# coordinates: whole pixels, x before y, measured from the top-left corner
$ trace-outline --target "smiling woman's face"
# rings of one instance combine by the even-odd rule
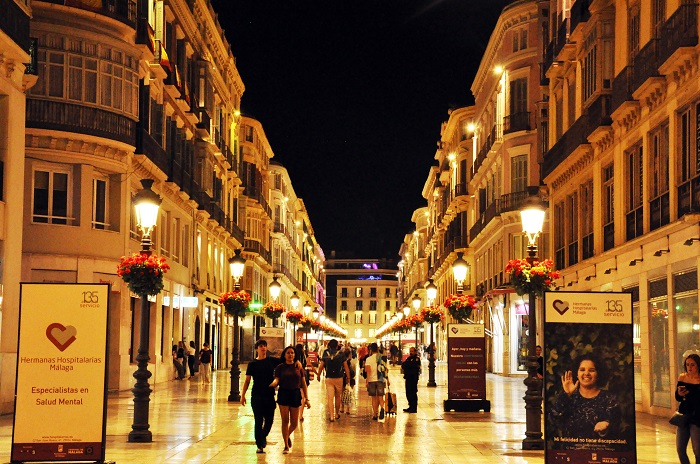
[[[286,361],[289,361],[290,359],[293,361],[295,354],[294,350],[292,348],[288,348],[290,349],[285,350],[284,355]]]
[[[581,386],[585,388],[588,387],[588,388],[595,387],[597,383],[598,374],[594,363],[590,360],[584,360],[580,363],[577,374],[578,380]]]

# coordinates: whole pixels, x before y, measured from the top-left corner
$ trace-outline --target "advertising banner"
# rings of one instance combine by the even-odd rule
[[[546,292],[544,296],[544,354],[545,463],[592,463],[627,464],[636,462],[632,311],[631,293],[595,292]]]
[[[448,399],[486,399],[485,354],[484,324],[448,324]]]
[[[267,341],[268,351],[271,355],[276,356],[281,356],[283,348],[285,348],[284,343],[284,329],[280,328],[264,327],[260,327],[260,338]]]
[[[109,286],[105,284],[44,284],[22,283],[21,290],[15,409],[11,461],[103,461],[105,452],[105,430],[107,351],[107,325]]]

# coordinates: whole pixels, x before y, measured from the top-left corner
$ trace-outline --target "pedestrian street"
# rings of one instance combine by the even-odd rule
[[[350,414],[333,423],[328,422],[324,403],[324,382],[313,381],[309,387],[312,408],[305,411],[304,421],[293,435],[293,447],[290,454],[283,456],[279,414],[275,418],[265,454],[257,454],[253,434],[253,415],[250,407],[228,402],[230,379],[228,371],[216,371],[211,385],[203,385],[195,380],[172,381],[155,387],[151,396],[150,429],[153,434],[153,443],[128,443],[127,438],[133,419],[132,393],[127,391],[111,394],[108,399],[106,460],[122,464],[186,463],[190,464],[257,463],[402,463],[470,463],[544,463],[542,451],[521,451],[525,428],[524,388],[523,379],[487,374],[487,389],[491,407],[491,413],[443,413],[442,402],[446,395],[446,364],[439,362],[436,369],[437,388],[427,388],[427,365],[424,361],[423,374],[419,383],[418,414],[408,414],[401,411],[406,405],[403,383],[397,366],[390,369],[391,388],[398,396],[398,414],[379,421],[371,421],[370,404],[361,376],[356,402]],[[638,463],[676,463],[674,428],[662,417],[637,414]],[[2,416],[0,420],[0,463],[9,463],[12,431],[12,416]],[[241,366],[241,380],[244,379],[245,366]]]

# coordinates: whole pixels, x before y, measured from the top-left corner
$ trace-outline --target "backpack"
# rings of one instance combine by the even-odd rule
[[[379,382],[384,382],[386,375],[386,371],[387,369],[382,357],[378,354],[377,355],[377,378]]]
[[[326,378],[339,378],[343,377],[343,364],[345,360],[343,354],[338,352],[332,354],[329,352],[327,352],[328,357],[324,358],[326,369]]]
[[[203,363],[210,363],[211,357],[211,351],[209,350],[202,350],[200,358],[200,362]]]

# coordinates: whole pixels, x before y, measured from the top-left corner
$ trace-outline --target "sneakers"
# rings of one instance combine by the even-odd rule
[[[285,447],[283,451],[283,454],[289,454],[289,449]]]
[[[257,448],[256,453],[260,454],[264,453],[264,452],[263,448]]]
[[[379,415],[379,419],[381,420],[384,419],[385,415],[385,411],[384,408],[381,408]]]

